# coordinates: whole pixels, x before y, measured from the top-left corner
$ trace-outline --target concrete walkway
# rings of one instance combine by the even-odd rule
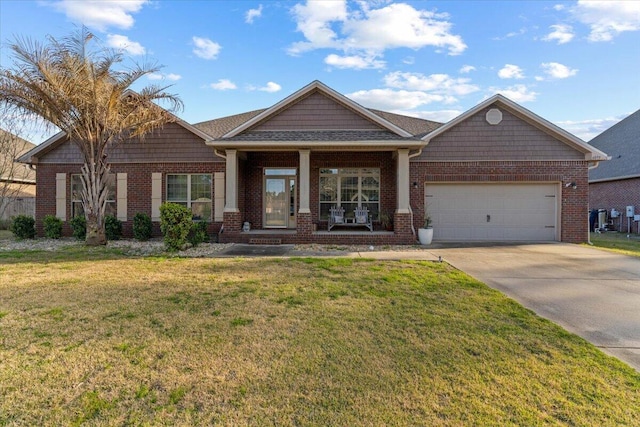
[[[558,243],[549,244],[476,246],[434,248],[430,252],[436,257],[441,256],[443,260],[492,287],[501,291],[533,311],[591,342],[605,352],[618,358],[640,371],[640,259],[582,246]]]

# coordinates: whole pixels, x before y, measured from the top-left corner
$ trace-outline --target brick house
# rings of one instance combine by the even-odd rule
[[[633,214],[640,214],[640,110],[638,110],[591,140],[591,145],[607,152],[612,158],[608,161],[589,171],[589,201],[590,209],[606,209],[610,216],[611,210],[614,209],[621,214],[616,218],[610,218],[611,228],[620,231],[627,232],[630,227],[633,232],[637,230],[638,223],[634,223]],[[631,217],[627,218],[626,206],[633,206],[633,212]]]
[[[109,156],[113,178],[109,210],[124,222],[125,233],[130,235],[133,216],[140,211],[151,215],[158,233],[159,205],[167,200],[191,207],[195,219],[210,221],[210,229],[223,242],[415,244],[417,231],[427,214],[433,219],[435,240],[548,241],[583,242],[587,237],[587,195],[588,167],[606,159],[607,155],[502,96],[494,96],[446,124],[365,108],[316,80],[271,107],[192,125],[179,120],[141,141],[128,141],[111,149]],[[67,221],[79,212],[77,175],[81,165],[78,149],[62,134],[53,137],[19,159],[37,166],[38,197],[36,207],[37,224],[48,213]],[[360,227],[340,227],[327,231],[329,211],[334,206],[343,207],[348,218],[356,207],[366,207],[373,219],[373,232]],[[380,221],[385,214],[393,214],[393,229],[384,229]]]

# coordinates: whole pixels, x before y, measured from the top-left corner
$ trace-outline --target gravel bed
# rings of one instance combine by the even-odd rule
[[[161,255],[172,255],[184,257],[205,257],[212,256],[229,247],[232,244],[203,243],[197,246],[178,252],[165,252],[165,247],[162,239],[154,239],[144,242],[126,239],[122,240],[109,241],[106,246],[107,248],[120,249],[127,255],[138,256]],[[55,239],[39,238],[35,239],[16,240],[14,239],[0,240],[0,251],[19,250],[29,250],[52,251],[74,246],[79,247],[83,247],[85,243],[74,238],[67,238]]]
[[[213,257],[234,244],[206,243],[178,252],[166,252],[162,239],[157,238],[144,242],[126,239],[107,242],[107,248],[121,249],[124,254],[134,256],[149,256],[156,255],[190,257]],[[293,252],[303,253],[344,252],[357,252],[392,251],[396,252],[419,251],[427,249],[418,245],[382,245],[378,246],[358,245],[333,245],[311,244],[298,244],[293,246]],[[38,238],[21,240],[11,239],[0,240],[0,251],[19,250],[29,250],[52,251],[74,246],[82,247],[85,243],[74,238],[66,238],[56,239]]]

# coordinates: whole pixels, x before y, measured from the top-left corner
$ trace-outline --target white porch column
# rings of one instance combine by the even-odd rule
[[[398,149],[397,154],[397,208],[396,213],[410,213],[410,185],[409,156],[409,149]]]
[[[299,194],[299,213],[311,213],[310,208],[310,150],[299,150],[300,161]]]
[[[237,150],[226,150],[226,185],[225,192],[226,200],[224,212],[238,212],[237,199],[237,188],[238,166],[238,159]]]

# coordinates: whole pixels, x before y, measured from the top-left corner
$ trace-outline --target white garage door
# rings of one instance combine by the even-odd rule
[[[434,240],[468,241],[549,241],[558,240],[558,184],[425,184],[425,206],[433,221],[434,233]]]

